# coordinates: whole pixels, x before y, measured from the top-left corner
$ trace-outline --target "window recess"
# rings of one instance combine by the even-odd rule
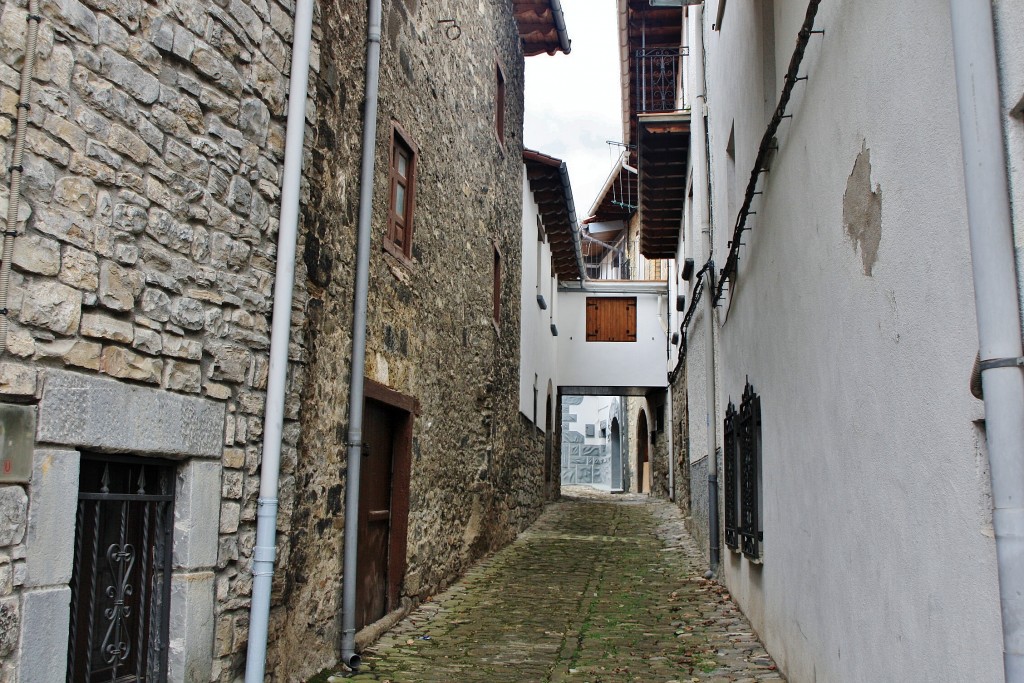
[[[97,457],[87,454],[82,457],[76,526],[75,551],[71,588],[71,616],[69,637],[67,682],[116,681],[120,683],[166,682],[169,643],[169,616],[175,468],[158,460],[119,456]]]
[[[586,342],[637,342],[636,332],[636,297],[588,297],[586,305]]]
[[[762,453],[760,401],[751,384],[747,382],[739,409],[729,400],[724,423],[724,500],[725,543],[730,549],[741,552],[752,560],[760,560],[763,539],[762,512]]]
[[[397,124],[393,124],[392,128],[389,176],[389,206],[386,238],[384,244],[386,250],[405,261],[411,261],[412,255],[413,220],[415,204],[415,180],[418,162],[418,152],[416,146]]]

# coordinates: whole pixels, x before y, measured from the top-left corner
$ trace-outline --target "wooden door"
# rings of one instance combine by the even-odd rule
[[[647,420],[645,411],[640,411],[638,422],[637,447],[637,469],[638,483],[637,490],[641,493],[650,493],[651,487],[651,477],[648,448],[649,433]]]
[[[364,448],[360,476],[358,543],[356,629],[361,628],[383,617],[388,610],[389,576],[389,549],[391,537],[392,491],[394,452],[395,412],[384,404],[368,399],[365,403],[363,426]]]
[[[545,413],[545,433],[544,456],[544,480],[546,484],[550,483],[552,479],[553,459],[552,455],[553,445],[553,424],[554,418],[553,416],[551,394],[549,393],[546,400]]]

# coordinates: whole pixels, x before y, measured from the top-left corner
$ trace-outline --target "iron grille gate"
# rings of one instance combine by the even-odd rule
[[[761,423],[760,400],[748,380],[745,388],[739,410],[730,401],[727,408],[724,426],[724,501],[725,541],[728,548],[738,549],[752,559],[760,558],[760,545],[763,539],[760,516],[761,460]]]
[[[164,683],[167,673],[172,534],[173,530],[174,467],[150,460],[113,456],[102,459],[86,456],[82,458],[78,501],[68,654],[67,682]]]

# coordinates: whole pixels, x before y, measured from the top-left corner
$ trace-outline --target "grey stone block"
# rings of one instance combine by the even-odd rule
[[[24,535],[26,526],[27,497],[23,488],[18,485],[0,486],[0,547],[8,546],[20,543]]]
[[[172,577],[168,679],[171,683],[205,683],[210,680],[213,663],[213,648],[215,629],[214,606],[214,572],[204,572],[176,574]]]
[[[41,449],[34,452],[31,486],[31,498],[28,519],[25,587],[36,587],[69,583],[72,573],[76,519],[77,493],[79,488],[80,454],[76,451],[47,450]]]
[[[189,569],[212,568],[217,562],[221,483],[221,463],[216,461],[190,460],[180,468],[176,485],[173,555],[174,566]]]
[[[25,590],[22,600],[22,632],[19,651],[20,672],[19,683],[49,683],[65,680],[66,676],[71,589],[67,586]]]
[[[20,631],[20,604],[17,596],[0,599],[0,658],[8,658],[14,651],[17,645]]]
[[[159,390],[125,384],[118,381],[56,370],[48,370],[44,372],[42,400],[40,404],[37,438],[40,442],[145,454],[180,456],[220,457],[225,410],[223,404],[202,398],[182,396]]]

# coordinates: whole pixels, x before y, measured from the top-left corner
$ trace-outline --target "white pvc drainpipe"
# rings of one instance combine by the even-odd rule
[[[717,574],[720,560],[718,497],[717,426],[717,403],[715,377],[714,320],[714,264],[706,272],[706,286],[704,297],[706,376],[706,412],[709,504],[708,508],[710,576]],[[701,117],[704,141],[704,166],[707,184],[701,228],[703,252],[709,261],[712,256],[711,216],[710,149],[708,129],[709,123],[706,78],[706,60],[704,48],[704,32],[703,7],[699,6],[694,9],[694,19],[698,28],[696,33],[697,47],[701,59],[697,69],[697,90],[703,100],[703,113]]]
[[[276,546],[277,499],[288,359],[300,193],[313,11],[313,0],[297,0],[296,8],[289,91],[284,168],[276,267],[267,396],[266,403],[256,538],[253,561],[253,583],[245,683],[262,683],[264,679],[270,605]]]
[[[3,248],[0,258],[0,353],[6,352],[8,331],[8,305],[11,265],[20,207],[24,152],[27,130],[27,119],[30,106],[32,80],[37,56],[37,39],[40,20],[38,0],[30,0],[28,4],[27,32],[26,37],[24,63],[21,74],[19,100],[17,106],[17,115],[14,146],[10,170],[11,179],[9,193],[6,226],[2,242]]]
[[[376,131],[379,76],[382,4],[380,0],[369,0],[364,121],[360,183],[360,201],[357,234],[355,283],[353,308],[351,370],[347,456],[345,519],[342,589],[342,662],[353,670],[358,669],[361,659],[355,652],[355,617],[359,503],[362,448],[362,430],[365,370],[367,309]]]
[[[1024,683],[1024,374],[1021,369],[1022,355],[1021,330],[1010,205],[1002,130],[996,52],[991,0],[950,0],[953,44],[977,318],[985,409],[985,422],[993,495],[993,517],[998,567],[1003,634],[1005,680],[1009,683]]]

